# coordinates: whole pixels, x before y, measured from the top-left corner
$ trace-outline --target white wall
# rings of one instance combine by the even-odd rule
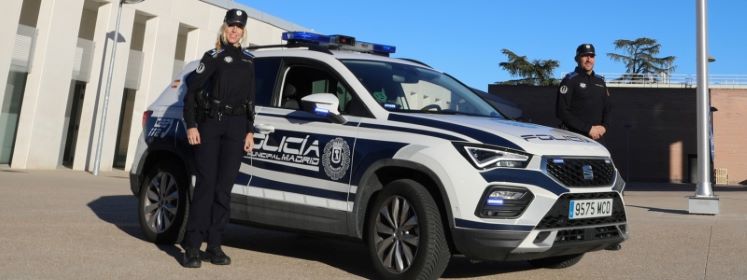
[[[58,1],[52,0],[42,0],[38,13],[37,25],[38,33],[36,44],[33,54],[33,59],[24,94],[14,152],[11,164],[11,168],[52,169],[61,164],[64,122],[64,117],[72,73],[73,63],[77,42],[77,33],[79,27],[83,4],[83,0]]]
[[[60,165],[65,141],[65,110],[68,106],[69,94],[78,37],[93,41],[93,49],[88,54],[91,59],[90,72],[85,91],[73,164],[75,170],[93,170],[102,113],[99,109],[103,104],[106,90],[113,37],[106,34],[114,32],[119,0],[3,0],[3,7],[0,11],[0,93],[4,92],[11,60],[16,30],[20,21],[37,26],[37,39],[25,92],[11,168],[55,169]],[[127,168],[132,164],[134,150],[141,131],[141,114],[156,98],[171,81],[176,56],[183,56],[185,63],[200,58],[204,52],[212,48],[227,8],[237,7],[246,9],[251,16],[247,25],[248,39],[244,44],[279,44],[283,28],[296,30],[304,28],[229,1],[199,0],[147,0],[137,4],[123,5],[120,23],[120,34],[124,40],[118,42],[108,106],[101,157],[101,171],[110,170],[112,166],[126,76],[139,78],[132,115],[124,123],[129,125]],[[142,50],[142,70],[126,72],[132,46]],[[177,40],[180,25],[191,28],[183,37],[182,49],[177,53]],[[22,9],[22,5],[31,6],[38,5],[39,9]],[[133,29],[143,31],[135,31],[142,37],[133,38]]]

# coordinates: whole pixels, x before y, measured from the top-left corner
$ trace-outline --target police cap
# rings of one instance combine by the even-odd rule
[[[589,54],[591,55],[595,55],[595,49],[593,45],[588,43],[586,43],[578,46],[576,50],[576,57]]]
[[[224,21],[227,25],[235,24],[239,25],[243,28],[246,24],[247,20],[247,16],[246,12],[240,9],[231,9],[227,11],[225,16]]]

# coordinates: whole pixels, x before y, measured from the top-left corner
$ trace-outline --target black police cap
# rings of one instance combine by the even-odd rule
[[[591,44],[586,43],[578,46],[576,50],[576,56],[579,56],[587,54],[595,55],[595,49],[593,45]]]
[[[246,12],[240,9],[231,9],[226,12],[226,14],[224,20],[225,23],[229,25],[232,24],[237,24],[243,27],[246,25],[247,20],[247,16]]]

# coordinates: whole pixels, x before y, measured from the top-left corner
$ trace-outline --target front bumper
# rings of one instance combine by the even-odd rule
[[[555,256],[576,254],[600,250],[622,243],[628,238],[627,227],[624,205],[618,192],[604,192],[602,193],[568,193],[561,195],[537,225],[533,226],[517,226],[457,221],[452,231],[452,235],[455,247],[461,253],[470,258],[484,260],[502,261],[535,259]],[[591,198],[613,198],[613,214],[609,217],[573,220],[567,218],[569,199],[589,199]]]

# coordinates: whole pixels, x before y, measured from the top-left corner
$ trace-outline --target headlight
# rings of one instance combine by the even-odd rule
[[[524,168],[528,163],[532,155],[502,147],[485,145],[470,144],[458,142],[454,142],[455,146],[461,154],[467,158],[469,162],[478,169],[487,169],[499,167],[518,168]]]

